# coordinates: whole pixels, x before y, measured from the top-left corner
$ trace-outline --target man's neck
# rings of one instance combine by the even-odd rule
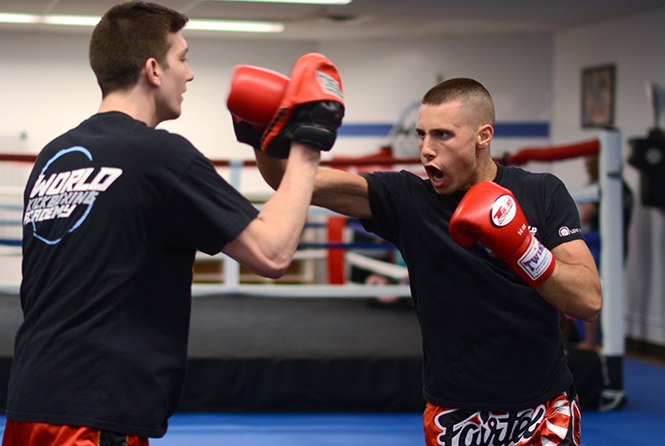
[[[124,113],[135,119],[144,123],[148,126],[154,128],[159,122],[156,116],[154,103],[149,96],[142,94],[135,89],[127,91],[119,91],[111,93],[106,96],[102,100],[98,113],[102,113],[115,111]]]
[[[479,181],[493,181],[496,177],[498,169],[497,165],[491,157],[488,152],[485,158],[483,158],[482,166],[479,170]]]

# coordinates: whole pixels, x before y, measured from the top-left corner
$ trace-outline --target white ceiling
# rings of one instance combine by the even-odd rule
[[[415,37],[460,34],[554,31],[637,14],[665,6],[665,0],[353,0],[349,5],[329,6],[253,3],[234,1],[192,0],[156,0],[161,4],[185,13],[192,18],[260,20],[279,21],[285,24],[285,31],[278,35],[223,34],[223,37],[282,40],[305,40],[309,41]],[[101,15],[119,0],[0,0],[0,12],[39,14],[62,14]],[[0,25],[0,31],[42,28],[51,32],[74,32],[78,30],[42,25]]]

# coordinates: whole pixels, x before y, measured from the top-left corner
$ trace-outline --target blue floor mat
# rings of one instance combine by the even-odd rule
[[[193,446],[208,445],[245,446],[253,444],[264,444],[272,446],[420,446],[424,445],[421,413],[397,414],[322,414],[317,413],[283,414],[208,414],[178,413],[171,418],[168,432],[162,439],[150,439],[151,446]],[[623,409],[606,413],[582,412],[582,446],[665,446],[665,368],[627,359],[624,362],[624,385],[627,395],[627,403]],[[1,426],[4,430],[4,417],[0,417]]]
[[[423,446],[424,442],[421,414],[177,414],[172,418],[170,430],[164,438],[150,441],[152,446],[183,446],[207,444],[222,444],[230,446],[253,444],[269,444],[273,446],[380,446]],[[624,362],[624,385],[627,395],[627,403],[623,409],[606,413],[582,412],[582,446],[665,446],[665,368],[627,359]]]
[[[173,417],[168,433],[164,438],[149,441],[154,446],[182,446],[212,444],[230,446],[245,446],[249,444],[268,444],[272,446],[322,446],[345,445],[388,446],[423,445],[422,414],[220,414],[179,414]]]

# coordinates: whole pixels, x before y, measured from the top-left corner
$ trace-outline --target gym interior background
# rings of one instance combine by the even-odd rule
[[[479,79],[494,96],[499,123],[547,124],[547,135],[496,138],[492,148],[495,155],[530,145],[566,144],[596,137],[594,129],[581,128],[581,70],[610,63],[616,66],[615,126],[622,132],[624,160],[630,155],[629,138],[644,137],[654,121],[645,92],[645,81],[653,81],[665,86],[665,3],[663,7],[632,16],[554,32],[484,34],[481,29],[461,34],[422,38],[381,39],[358,41],[299,41],[255,40],[251,38],[203,38],[188,34],[191,49],[188,58],[196,76],[185,96],[183,117],[162,126],[184,135],[212,159],[249,158],[253,155],[235,141],[225,101],[233,67],[238,64],[254,64],[288,74],[294,61],[304,52],[319,51],[335,63],[342,75],[347,105],[344,125],[391,124],[438,79],[464,76]],[[26,133],[28,153],[36,153],[47,141],[94,113],[101,98],[87,59],[88,31],[60,34],[49,32],[12,31],[0,27],[0,135]],[[637,199],[629,239],[630,250],[625,269],[626,328],[629,338],[665,347],[665,216],[660,209],[642,206]],[[381,135],[358,137],[341,137],[333,154],[356,156],[376,152],[383,141]],[[584,184],[586,177],[580,160],[535,167],[554,171],[572,189]],[[639,191],[640,173],[624,162],[624,175],[633,191]],[[243,180],[243,191],[266,190],[259,176]],[[0,264],[0,275],[15,274],[16,270]]]
[[[611,64],[616,67],[614,126],[622,133],[624,161],[631,155],[630,138],[644,138],[654,123],[644,85],[649,80],[665,86],[665,1],[662,7],[639,14],[553,32],[490,33],[476,32],[420,38],[371,39],[359,41],[276,41],[247,38],[214,38],[185,33],[191,48],[188,59],[196,77],[188,86],[182,117],[161,127],[183,134],[211,159],[253,158],[248,148],[236,143],[225,101],[234,65],[253,64],[288,74],[294,61],[303,53],[314,51],[324,53],[341,72],[346,99],[345,126],[331,156],[361,156],[375,153],[387,138],[380,130],[391,125],[438,80],[460,76],[476,78],[488,88],[496,103],[498,123],[508,129],[523,129],[514,133],[497,134],[492,150],[495,156],[529,146],[567,144],[595,138],[598,130],[581,127],[581,73],[586,68]],[[36,154],[47,141],[96,112],[100,94],[86,56],[89,36],[86,31],[58,34],[42,30],[37,32],[0,28],[0,135],[26,135],[19,150]],[[653,356],[665,359],[665,214],[661,209],[642,205],[637,198],[633,213],[625,272],[625,325],[629,348],[647,350]],[[551,171],[562,178],[570,190],[585,185],[586,177],[581,159],[550,164],[531,164],[528,168]],[[264,193],[268,190],[258,175],[244,177],[241,189],[247,194]],[[624,162],[623,175],[639,199],[640,172]],[[0,256],[0,281],[13,280],[21,270]],[[376,129],[368,134],[352,129]],[[533,133],[532,128],[547,130]]]

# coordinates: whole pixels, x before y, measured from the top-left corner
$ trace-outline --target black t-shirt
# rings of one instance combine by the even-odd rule
[[[476,410],[509,411],[532,407],[558,395],[572,385],[572,375],[568,372],[558,320],[559,313],[502,261],[491,257],[481,244],[466,249],[453,242],[448,231],[449,221],[463,194],[438,195],[429,181],[407,172],[378,172],[364,176],[368,182],[373,219],[364,221],[364,227],[399,247],[408,268],[411,291],[423,338],[424,369],[424,397],[434,404],[445,407]],[[531,232],[549,249],[570,240],[582,238],[577,208],[562,182],[550,174],[535,174],[516,168],[499,167],[495,182],[512,191],[526,216]]]
[[[7,417],[12,420],[86,426],[141,436],[163,436],[168,418],[178,406],[184,384],[191,302],[192,267],[196,250],[216,254],[248,225],[259,212],[215,171],[214,166],[184,138],[163,130],[154,130],[122,113],[112,112],[94,116],[47,145],[39,155],[27,185],[24,198],[23,275],[21,302],[25,319],[18,332],[8,394]]]

